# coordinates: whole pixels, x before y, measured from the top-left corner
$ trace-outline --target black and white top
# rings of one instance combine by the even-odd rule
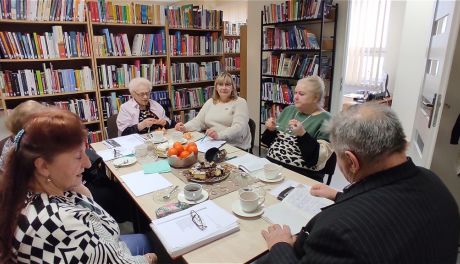
[[[126,244],[119,240],[120,231],[116,221],[96,203],[86,196],[73,192],[65,192],[64,196],[49,196],[43,193],[39,194],[28,193],[25,207],[22,211],[18,221],[18,226],[15,234],[14,251],[18,263],[148,263],[144,256],[132,256]]]

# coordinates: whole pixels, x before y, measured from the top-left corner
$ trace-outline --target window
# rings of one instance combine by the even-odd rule
[[[386,44],[390,5],[390,0],[351,0],[351,9],[349,29],[347,57],[347,64],[345,82],[346,86],[373,88],[382,87],[385,81],[383,70]]]

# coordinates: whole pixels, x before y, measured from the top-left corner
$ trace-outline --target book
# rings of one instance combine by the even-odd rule
[[[334,202],[325,198],[315,197],[310,194],[310,186],[304,185],[298,185],[279,203],[273,205],[266,208],[262,217],[269,222],[274,224],[287,225],[290,227],[292,234],[296,234],[300,232],[301,228],[307,224],[314,216],[320,212],[322,208],[333,204]]]
[[[209,200],[192,207],[167,216],[160,219],[153,220],[150,225],[152,229],[158,237],[171,257],[175,258],[216,240],[238,231],[239,231],[239,225],[236,217],[222,208],[212,201]],[[196,215],[198,215],[199,221],[196,220]]]

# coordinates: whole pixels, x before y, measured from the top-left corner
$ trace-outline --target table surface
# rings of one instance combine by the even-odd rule
[[[266,244],[261,234],[261,230],[265,229],[271,224],[260,217],[256,218],[246,218],[237,216],[239,220],[240,230],[237,232],[215,241],[183,255],[183,259],[188,263],[244,263],[258,256],[267,250]],[[121,176],[133,172],[143,170],[139,162],[132,166],[121,168],[115,168],[111,160],[105,163],[108,168],[145,214],[152,220],[156,219],[155,210],[165,203],[153,199],[155,194],[151,193],[142,196],[136,197],[121,179]],[[238,200],[237,192],[235,191],[212,200],[217,204],[229,212],[232,212],[232,204]],[[286,179],[290,179],[302,183],[310,185],[317,183],[316,181],[292,171],[283,168],[282,173]],[[268,193],[272,188],[276,187],[279,183],[265,183],[265,188],[267,191],[265,202],[265,207],[269,206],[280,201]],[[224,144],[220,149],[226,149],[228,156],[240,156],[248,153],[228,144]],[[185,183],[171,173],[164,173],[161,175],[174,185],[178,185],[180,189],[183,189]],[[108,148],[101,142],[90,144],[94,150],[98,151]],[[194,141],[202,137],[202,133],[192,132],[193,138],[189,141]],[[165,135],[168,136],[168,131]]]

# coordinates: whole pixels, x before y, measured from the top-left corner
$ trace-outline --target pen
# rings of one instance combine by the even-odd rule
[[[205,136],[199,141],[201,142],[205,141],[204,140],[207,136],[207,134],[205,134]]]
[[[226,161],[236,158],[237,158],[237,156],[234,156],[227,158]]]

